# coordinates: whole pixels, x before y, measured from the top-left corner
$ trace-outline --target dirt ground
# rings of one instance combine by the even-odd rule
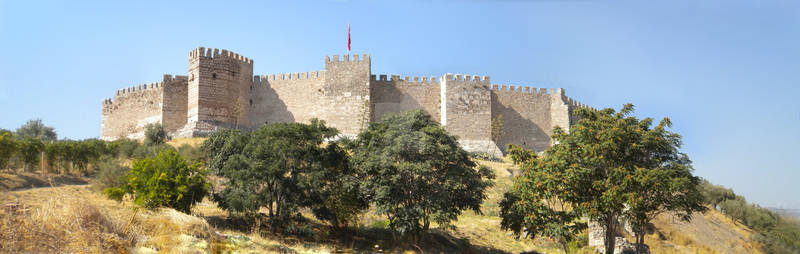
[[[44,187],[70,185],[74,185],[87,184],[89,179],[87,178],[69,175],[58,175],[52,174],[44,175],[37,173],[27,173],[29,172],[16,173],[8,171],[0,171],[0,192],[7,191],[20,190],[33,188]]]

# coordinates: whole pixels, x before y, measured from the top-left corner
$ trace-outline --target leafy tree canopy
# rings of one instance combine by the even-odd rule
[[[46,126],[41,119],[34,119],[28,121],[23,125],[16,130],[17,135],[22,138],[27,138],[27,137],[39,139],[45,142],[53,141],[57,140],[57,134],[52,126]]]
[[[653,128],[651,118],[639,119],[630,115],[633,111],[633,105],[627,104],[618,112],[610,108],[598,111],[579,109],[576,113],[581,119],[568,131],[558,128],[553,131],[552,138],[555,144],[540,157],[518,149],[511,154],[515,161],[521,164],[522,176],[516,180],[514,188],[503,202],[503,227],[519,232],[523,228],[533,235],[570,237],[581,225],[573,221],[584,215],[600,223],[606,231],[605,239],[606,253],[613,253],[614,244],[615,220],[621,216],[628,217],[636,227],[637,243],[643,242],[642,228],[654,216],[664,211],[675,212],[688,221],[692,212],[705,210],[697,186],[701,180],[691,174],[690,162],[687,156],[679,152],[681,143],[679,135],[665,130],[672,123],[666,118]]]
[[[278,123],[262,126],[257,130],[249,133],[238,130],[225,130],[214,133],[205,141],[202,148],[208,153],[208,168],[226,179],[224,190],[214,195],[214,199],[225,209],[233,214],[254,215],[260,208],[267,208],[268,214],[274,223],[286,222],[297,216],[297,210],[301,207],[309,207],[318,218],[330,221],[335,226],[341,226],[354,218],[355,214],[366,208],[367,203],[358,192],[358,180],[348,164],[346,152],[334,141],[325,142],[335,137],[339,133],[336,129],[325,126],[323,121],[312,119],[311,124],[295,123]]]
[[[371,123],[352,144],[352,162],[365,176],[363,183],[378,213],[387,215],[392,229],[404,235],[412,235],[417,242],[420,235],[426,232],[432,222],[445,227],[467,208],[480,214],[480,206],[486,195],[485,190],[492,185],[493,172],[485,167],[479,167],[458,144],[457,138],[449,134],[421,110],[417,110],[389,116],[378,122]]]
[[[0,169],[6,168],[11,157],[16,153],[19,143],[14,136],[13,133],[7,130],[0,129]]]

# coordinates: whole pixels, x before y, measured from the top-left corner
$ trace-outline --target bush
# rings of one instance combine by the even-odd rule
[[[136,147],[132,154],[130,158],[141,159],[148,157],[153,157],[157,155],[161,150],[175,150],[172,146],[165,144],[152,144],[150,145],[141,145]]]
[[[206,173],[200,169],[198,164],[190,164],[173,149],[162,149],[155,158],[150,157],[135,161],[128,177],[127,185],[123,188],[112,187],[103,191],[108,197],[119,200],[125,193],[132,195],[135,203],[150,209],[160,207],[170,207],[185,213],[189,213],[193,205],[201,200],[208,194],[209,186],[205,179]]]
[[[130,168],[121,165],[113,158],[108,156],[104,156],[97,161],[92,167],[97,174],[96,175],[92,182],[92,187],[96,190],[102,190],[112,188],[123,189],[127,183],[127,175],[130,170]]]
[[[121,158],[130,158],[133,156],[134,152],[141,145],[137,141],[128,139],[124,137],[123,139],[119,139],[111,142],[109,145],[112,151],[115,151],[116,155]]]
[[[167,136],[166,131],[160,123],[154,124],[148,124],[146,127],[144,144],[147,146],[163,144],[166,142]]]
[[[184,144],[177,148],[178,153],[189,161],[194,162],[201,162],[205,161],[205,153],[199,148],[188,144]]]

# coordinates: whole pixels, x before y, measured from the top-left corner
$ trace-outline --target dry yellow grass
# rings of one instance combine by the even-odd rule
[[[199,137],[195,137],[193,138],[176,138],[168,141],[167,144],[177,148],[185,144],[196,147],[200,146],[205,140],[207,138]]]
[[[667,215],[658,216],[653,222],[657,232],[646,236],[645,243],[651,247],[652,253],[761,253],[760,247],[750,240],[752,234],[751,230],[735,223],[723,214],[711,208],[706,214],[695,214],[690,222],[682,222]]]
[[[167,209],[152,211],[137,209],[131,204],[126,202],[120,203],[106,199],[97,193],[90,190],[86,184],[69,186],[43,188],[1,193],[0,202],[4,207],[0,213],[0,252],[115,253],[140,252],[144,250],[157,250],[163,253],[185,253],[197,239],[210,242],[214,241],[212,228],[202,219]],[[181,244],[189,236],[190,242]]]

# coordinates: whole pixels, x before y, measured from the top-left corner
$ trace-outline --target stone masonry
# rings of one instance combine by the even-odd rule
[[[484,152],[498,156],[506,145],[512,143],[540,152],[552,145],[549,135],[556,125],[566,129],[576,120],[570,113],[575,109],[586,106],[566,96],[563,89],[550,89],[492,84],[488,76],[476,76],[447,73],[439,77],[415,77],[372,74],[369,54],[325,57],[324,70],[299,73],[253,75],[253,60],[227,50],[199,47],[189,53],[188,76],[164,75],[162,81],[118,90],[113,99],[104,99],[102,105],[102,138],[107,141],[121,138],[142,139],[145,126],[151,123],[161,123],[172,137],[200,137],[222,128],[254,129],[265,123],[286,122],[308,122],[313,118],[321,119],[347,136],[354,136],[370,122],[379,121],[388,114],[417,109],[421,109],[459,138],[461,145],[470,152]],[[492,121],[499,117],[503,119],[503,135],[493,140],[491,135]]]

